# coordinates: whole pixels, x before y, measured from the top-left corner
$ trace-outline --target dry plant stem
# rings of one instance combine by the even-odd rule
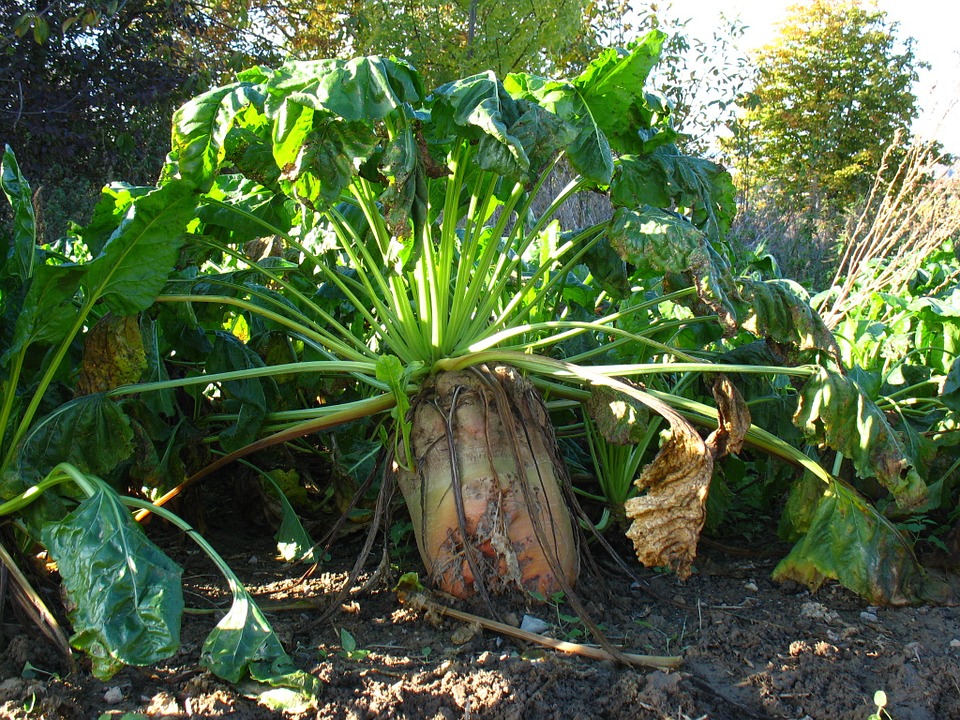
[[[63,654],[67,660],[71,674],[77,671],[76,662],[68,640],[57,620],[40,597],[32,587],[27,578],[21,571],[5,548],[0,543],[0,565],[12,581],[12,596],[30,617],[33,622],[41,631]],[[0,602],[4,594],[0,593]]]
[[[892,179],[882,177],[888,168],[891,152],[901,146],[898,139],[887,150],[863,210],[844,244],[844,252],[831,285],[838,289],[836,296],[827,299],[819,309],[827,328],[834,329],[851,309],[862,304],[866,297],[878,288],[895,293],[910,279],[928,255],[960,230],[960,215],[957,197],[960,185],[954,178],[938,177],[937,160],[930,143],[914,143],[908,148]],[[858,288],[869,277],[868,289]],[[878,260],[885,261],[881,267],[873,267]]]
[[[475,623],[486,629],[523,641],[541,645],[557,650],[580,655],[595,660],[625,662],[632,665],[662,669],[675,669],[680,667],[683,659],[679,656],[652,656],[618,652],[616,657],[604,649],[571,642],[557,640],[472,614],[444,606],[429,599],[422,593],[411,593],[403,595],[402,602],[417,608],[469,623]]]

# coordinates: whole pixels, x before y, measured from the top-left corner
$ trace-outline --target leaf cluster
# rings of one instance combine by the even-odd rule
[[[16,222],[0,272],[3,315],[11,320],[3,340],[3,467],[0,495],[30,537],[52,543],[79,531],[70,512],[87,512],[129,528],[124,503],[181,522],[160,506],[188,485],[247,454],[320,433],[338,446],[340,467],[369,468],[376,444],[410,463],[406,408],[429,374],[501,362],[528,372],[580,422],[586,402],[600,443],[645,443],[656,456],[637,475],[634,498],[616,481],[640,560],[690,573],[716,463],[746,443],[803,467],[814,481],[797,484],[788,518],[795,549],[778,573],[816,586],[832,577],[877,602],[915,601],[932,595],[904,539],[875,507],[793,445],[753,425],[744,395],[727,376],[774,376],[769,386],[794,396],[793,422],[809,443],[849,456],[859,476],[877,479],[901,510],[914,510],[926,501],[928,487],[913,471],[918,465],[856,379],[843,374],[836,342],[795,284],[734,275],[723,242],[734,212],[732,178],[716,164],[681,153],[667,103],[643,87],[663,48],[664,34],[652,31],[628,50],[606,50],[569,81],[525,73],[478,73],[426,91],[420,74],[405,62],[377,57],[293,62],[243,71],[232,83],[200,93],[174,112],[171,148],[157,187],[112,186],[105,190],[91,222],[73,233],[85,257],[64,257],[37,245],[32,196],[11,152],[4,155],[2,179]],[[233,682],[243,676],[299,690],[312,690],[310,680],[292,667],[261,612],[226,567],[234,603],[205,645],[203,663]],[[289,557],[305,557],[313,544],[292,513],[296,479],[264,471],[284,510],[280,541]],[[560,208],[585,192],[609,197],[610,216],[584,225],[560,223]],[[191,474],[184,432],[201,432],[224,456]],[[82,374],[88,395],[61,402],[77,386],[66,361],[82,347],[93,363],[111,371]],[[551,197],[538,197],[563,157],[576,174]],[[152,499],[116,497],[83,476],[95,474]],[[122,639],[88,641],[109,672]],[[29,517],[26,500],[61,483]],[[658,414],[669,434],[635,426]],[[83,603],[104,587],[76,586]],[[84,609],[92,629],[106,616]],[[55,470],[66,458],[78,471]],[[708,374],[708,393],[694,381]],[[83,492],[70,492],[64,472]]]

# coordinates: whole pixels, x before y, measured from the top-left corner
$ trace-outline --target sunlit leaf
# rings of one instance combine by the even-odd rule
[[[222,678],[234,683],[238,682],[247,675],[254,681],[274,687],[284,687],[296,690],[308,698],[318,697],[322,689],[318,679],[298,669],[285,651],[267,619],[248,592],[241,586],[232,583],[233,601],[229,611],[220,621],[204,642],[201,658],[201,665]]]
[[[371,56],[347,60],[331,59],[289,62],[270,74],[265,87],[268,97],[265,109],[269,117],[276,117],[282,107],[292,103],[314,110],[332,114],[344,120],[372,124],[392,113],[405,103],[416,103],[422,99],[423,91],[419,78],[413,69],[401,61]]]
[[[102,488],[61,521],[44,526],[42,540],[57,565],[70,602],[69,617],[75,631],[70,644],[89,655],[93,662],[93,674],[101,680],[109,679],[124,665],[149,665],[172,655],[179,646],[180,620],[183,608],[181,569],[161,552],[144,534],[118,496],[106,487]]]
[[[653,277],[666,274],[675,274],[697,289],[698,299],[719,317],[724,326],[733,327],[736,316],[723,287],[729,272],[718,256],[712,251],[704,234],[690,223],[665,211],[648,206],[640,210],[618,209],[608,225],[607,235],[612,246],[624,260],[636,267],[640,277]]]
[[[165,283],[178,257],[187,223],[194,215],[196,200],[191,187],[182,183],[173,182],[135,199],[124,219],[107,241],[100,255],[85,266],[86,270],[83,283],[89,295],[101,298],[112,311],[121,315],[128,315],[145,309],[151,305]]]
[[[225,155],[224,148],[225,139],[240,112],[249,104],[262,105],[263,97],[259,89],[249,82],[240,82],[214,89],[189,101],[175,112],[173,119],[173,130],[171,154],[164,172],[164,180],[170,180],[177,177],[188,182],[201,191],[206,191],[211,187]]]
[[[772,340],[780,344],[792,346],[802,351],[815,350],[835,359],[839,358],[839,350],[832,334],[826,327],[818,313],[812,309],[804,290],[792,281],[779,279],[762,281],[742,277],[737,279],[738,291],[733,299],[740,325],[745,329],[760,337]]]
[[[281,179],[284,183],[288,193],[307,205],[319,207],[336,201],[353,176],[357,159],[365,159],[377,145],[377,138],[372,129],[360,122],[345,122],[330,117],[316,124],[297,147],[297,154],[294,160],[282,166]]]
[[[530,160],[522,143],[512,132],[512,127],[521,114],[517,103],[491,71],[446,84],[435,90],[433,95],[435,99],[432,111],[434,121],[442,128],[445,124],[453,130],[454,126],[475,129],[474,136],[479,143],[477,161],[481,168],[494,171],[516,180],[524,178],[530,167]]]
[[[307,493],[299,484],[299,474],[295,471],[274,470],[261,476],[273,491],[281,509],[281,522],[275,536],[280,557],[287,562],[298,561],[309,563],[315,561],[314,542],[303,526],[287,494],[299,491],[304,497]]]
[[[650,118],[651,110],[647,104],[644,89],[648,75],[658,61],[667,35],[659,30],[648,33],[628,51],[611,48],[603,51],[572,83],[599,127],[609,140],[612,148],[620,154],[641,151],[643,142],[637,130],[653,125]]]
[[[609,184],[613,174],[613,158],[609,141],[593,116],[580,91],[571,82],[551,80],[546,78],[521,73],[508,75],[504,81],[504,88],[515,98],[534,101],[569,124],[572,129],[572,138],[566,146],[566,153],[571,165],[584,176],[600,184]]]
[[[887,421],[884,415],[852,379],[820,367],[802,388],[794,422],[811,441],[825,445],[852,459],[858,475],[863,478],[875,477],[892,493],[901,509],[914,509],[923,505],[927,500],[926,486],[918,474],[908,453],[908,449]]]
[[[631,208],[649,205],[666,209],[678,208],[689,209],[691,222],[713,239],[722,238],[728,231],[736,211],[735,190],[730,174],[722,167],[706,159],[683,155],[672,144],[647,155],[625,155],[618,158],[614,177],[611,186],[611,198],[615,205]]]

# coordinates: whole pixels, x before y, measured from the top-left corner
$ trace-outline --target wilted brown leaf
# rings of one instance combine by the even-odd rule
[[[713,453],[688,423],[683,425],[672,423],[671,436],[661,449],[657,456],[643,471],[634,484],[646,494],[628,500],[625,504],[626,516],[633,521],[626,534],[634,544],[638,559],[646,566],[671,566],[681,579],[687,578],[696,553],[698,539],[706,517],[705,505],[713,469]]]
[[[718,374],[713,382],[712,393],[718,409],[718,429],[711,434],[706,441],[713,453],[714,459],[718,459],[730,453],[738,453],[742,447],[744,438],[751,425],[751,416],[748,407],[741,394],[725,374]]]
[[[718,375],[714,383],[713,390],[719,413],[719,426],[705,442],[687,421],[666,405],[630,385],[618,384],[617,389],[661,414],[671,424],[670,437],[661,448],[657,456],[636,479],[635,484],[644,494],[625,502],[626,515],[632,521],[626,535],[633,542],[638,559],[647,566],[670,566],[682,580],[689,576],[699,538],[706,516],[706,504],[715,458],[739,450],[750,424],[750,416],[745,402],[726,376]],[[614,410],[621,407],[606,388],[598,388],[594,393],[594,408],[605,407]],[[622,423],[612,425],[629,437]]]

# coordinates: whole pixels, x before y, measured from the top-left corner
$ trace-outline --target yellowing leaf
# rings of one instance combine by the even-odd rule
[[[83,360],[76,392],[80,396],[111,390],[122,385],[137,382],[146,366],[146,357],[137,317],[132,315],[123,317],[107,313],[91,330],[85,338]]]
[[[832,448],[852,459],[858,476],[863,478],[876,477],[893,495],[901,509],[911,509],[921,507],[927,500],[927,487],[919,476],[909,455],[907,447],[887,421],[883,413],[865,394],[854,380],[821,367],[802,389],[794,422],[810,440]]]
[[[596,424],[597,428],[608,442],[619,445],[634,444],[641,441],[649,421],[649,413],[645,407],[634,399],[629,398],[609,387],[598,387],[593,390],[585,408]]]

